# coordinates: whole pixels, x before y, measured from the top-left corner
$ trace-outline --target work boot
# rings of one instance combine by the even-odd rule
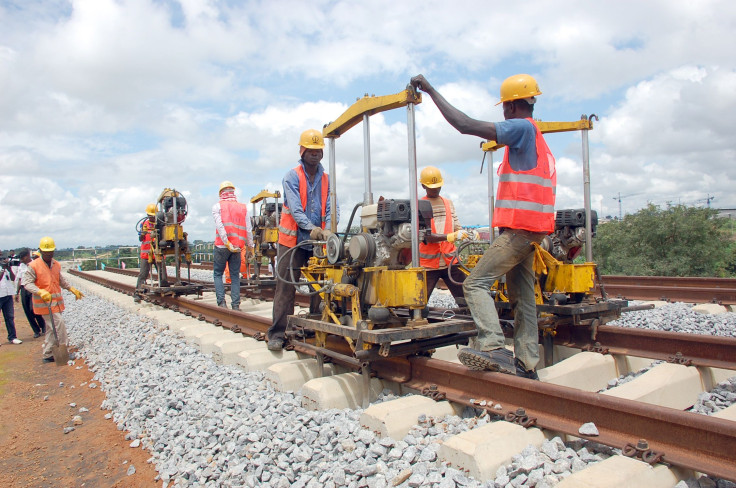
[[[268,350],[273,351],[278,351],[282,350],[284,342],[284,340],[280,338],[269,339],[267,346]]]
[[[458,358],[462,364],[472,370],[481,371],[488,370],[486,371],[500,372],[508,374],[516,374],[516,368],[514,361],[513,353],[505,348],[501,348],[490,351],[481,351],[470,348],[464,348],[458,354]]]
[[[226,302],[223,301],[223,302],[218,303],[217,306],[222,308],[226,308],[226,309],[228,308]]]
[[[530,370],[527,370],[522,362],[515,358],[516,374],[519,377],[523,377],[529,379],[535,380],[539,380],[538,374],[534,369]]]
[[[237,305],[232,305],[232,310],[237,311],[241,311],[239,304]]]
[[[45,364],[46,363],[54,362],[54,357],[52,356],[50,357],[46,357],[42,358],[42,360]]]
[[[134,296],[134,303],[140,303],[141,301],[141,296],[137,294],[135,295]]]

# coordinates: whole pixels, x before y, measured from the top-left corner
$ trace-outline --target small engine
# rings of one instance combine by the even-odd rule
[[[585,243],[585,209],[567,209],[557,211],[555,221],[555,231],[544,239],[542,247],[557,259],[565,263],[572,263],[574,259],[578,256]],[[591,209],[591,221],[592,235],[595,236],[595,230],[598,223],[597,212]]]
[[[361,213],[361,225],[363,232],[352,236],[346,246],[344,254],[350,257],[353,263],[367,267],[386,266],[390,269],[400,269],[411,263],[411,243],[412,239],[411,218],[411,204],[409,199],[382,199],[378,203],[364,206]],[[422,239],[426,229],[431,228],[432,210],[431,202],[425,200],[418,200],[418,216],[419,238]],[[332,243],[328,242],[328,259],[334,265],[340,257],[335,251],[340,248],[333,239]]]

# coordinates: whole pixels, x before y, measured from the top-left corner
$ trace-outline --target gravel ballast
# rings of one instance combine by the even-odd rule
[[[78,345],[80,354],[95,375],[93,380],[108,396],[100,407],[110,411],[110,418],[134,445],[149,450],[163,487],[235,486],[379,487],[396,486],[465,487],[551,487],[565,477],[616,452],[610,448],[592,443],[563,443],[558,437],[546,442],[539,449],[529,446],[508,465],[499,469],[493,481],[479,482],[437,461],[437,452],[442,440],[491,421],[486,417],[430,419],[417,412],[417,425],[403,440],[381,439],[359,427],[360,410],[308,411],[302,408],[299,394],[275,392],[261,372],[244,372],[238,368],[218,364],[155,321],[127,311],[91,294],[78,302],[65,292],[70,343]],[[728,395],[703,399],[722,409]],[[702,329],[712,326],[711,317],[694,314],[705,321]],[[395,399],[388,390],[377,401]],[[636,314],[663,313],[661,308]],[[639,316],[632,323],[645,323]],[[693,328],[695,316],[687,319]],[[718,316],[724,329],[729,325]]]

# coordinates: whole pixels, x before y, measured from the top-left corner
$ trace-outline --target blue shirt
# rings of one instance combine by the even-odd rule
[[[321,185],[324,168],[320,163],[312,183],[305,168],[307,187],[307,202],[306,209],[302,208],[299,185],[299,177],[295,169],[291,169],[285,176],[282,183],[284,192],[284,203],[290,210],[292,215],[298,226],[297,235],[297,243],[310,239],[310,231],[316,227],[321,227],[321,210],[322,206],[321,195]],[[329,228],[331,223],[331,203],[329,197],[329,186],[328,189],[328,198],[325,209],[326,217],[326,224],[325,228]],[[336,218],[339,222],[339,205],[336,212]],[[304,162],[300,159],[299,163],[304,169]]]
[[[528,119],[509,119],[504,121],[494,123],[496,130],[498,144],[504,144],[508,147],[509,155],[509,164],[514,171],[526,171],[534,169],[537,165],[536,136],[536,131],[533,124]]]

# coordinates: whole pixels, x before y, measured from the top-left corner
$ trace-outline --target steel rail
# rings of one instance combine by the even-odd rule
[[[419,391],[432,391],[435,397],[475,407],[487,404],[486,410],[491,416],[501,414],[507,419],[529,427],[533,425],[546,429],[588,439],[621,449],[646,444],[645,457],[726,479],[736,481],[736,422],[678,410],[540,382],[498,373],[470,371],[462,365],[425,357],[414,356],[371,361],[371,368],[380,377]],[[181,297],[152,298],[153,303],[199,318],[247,335],[265,331],[271,321],[259,316],[225,309]],[[70,271],[75,275],[131,295],[135,287],[87,273]],[[656,344],[658,333],[648,340],[652,331],[620,329],[620,338],[633,332],[636,338],[630,340]],[[599,326],[597,339],[607,340],[619,335],[617,327]],[[580,434],[578,429],[585,422],[594,422],[600,435],[591,437]],[[346,342],[337,340],[328,344],[342,352],[346,351]],[[692,336],[674,333],[665,333],[683,341]],[[309,355],[312,347],[296,348]],[[570,340],[583,342],[572,331]],[[349,358],[346,365],[355,367],[355,361]],[[502,406],[499,412],[490,406],[498,404]]]
[[[478,406],[483,399],[490,405],[501,404],[503,414],[514,417],[520,407],[524,410],[522,417],[532,418],[539,427],[588,439],[622,449],[627,445],[635,445],[643,438],[653,453],[662,453],[664,462],[731,480],[736,480],[736,422],[644,403],[538,382],[500,373],[478,372],[470,371],[462,365],[428,358],[414,357],[408,359],[409,365],[408,372],[398,373],[394,368],[376,364],[373,368],[383,378],[398,380],[408,387],[421,391],[433,385],[451,401]],[[578,430],[584,422],[593,422],[601,435],[594,437],[581,435]],[[489,414],[497,413],[488,407]]]
[[[598,326],[593,337],[589,328],[569,325],[560,325],[555,328],[554,344],[611,354],[634,356],[662,360],[690,366],[711,367],[736,370],[736,338],[701,334],[687,334],[664,331],[620,327],[607,325]]]

